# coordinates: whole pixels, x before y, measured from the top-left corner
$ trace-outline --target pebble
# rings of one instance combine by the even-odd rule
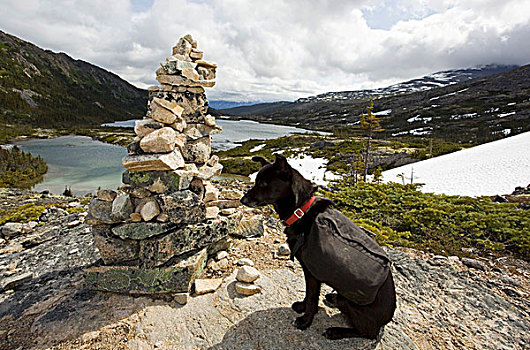
[[[228,253],[226,251],[222,250],[222,251],[217,252],[216,256],[216,260],[218,261],[225,258],[228,258]]]
[[[245,283],[239,281],[235,283],[235,289],[238,294],[249,296],[257,293],[261,292],[261,286],[255,284],[249,283]]]
[[[195,291],[197,295],[200,295],[208,293],[213,292],[221,285],[222,281],[222,279],[218,278],[216,279],[196,279],[195,282]]]
[[[287,243],[283,243],[285,244],[281,244],[278,248],[278,254],[282,256],[286,256],[291,254],[291,251]]]
[[[237,261],[237,265],[242,266],[254,266],[254,262],[250,259],[246,258],[242,258]]]
[[[69,222],[66,224],[68,228],[71,228],[77,226],[81,223],[79,220],[76,220]]]
[[[173,298],[178,304],[183,305],[187,304],[189,297],[189,293],[185,292],[181,293],[177,293],[173,294]]]
[[[229,263],[227,258],[225,258],[220,260],[215,264],[217,265],[217,269],[215,270],[224,270],[228,268]]]
[[[221,214],[226,215],[231,215],[235,213],[237,209],[235,208],[226,208],[221,210]]]
[[[239,269],[236,276],[236,279],[241,282],[245,282],[249,283],[253,282],[258,279],[260,275],[259,271],[255,268],[254,267],[245,265],[240,268]]]
[[[79,249],[77,248],[73,248],[75,249],[70,250],[68,254],[71,255],[77,254],[79,251]]]
[[[485,271],[487,270],[486,264],[478,260],[469,258],[462,258],[461,261],[466,266]]]

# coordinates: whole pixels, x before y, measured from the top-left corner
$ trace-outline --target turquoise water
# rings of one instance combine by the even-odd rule
[[[53,193],[62,193],[66,186],[70,187],[75,195],[83,195],[90,192],[94,193],[99,187],[104,188],[116,189],[121,183],[121,176],[124,170],[120,160],[127,154],[125,147],[108,144],[83,136],[64,136],[52,139],[33,139],[15,142],[21,149],[30,152],[34,155],[40,155],[48,165],[48,171],[42,182],[34,186],[33,190],[38,191],[48,190]],[[307,132],[306,130],[290,127],[259,123],[251,121],[234,121],[217,119],[217,123],[223,127],[223,134],[212,135],[212,147],[218,149],[228,149],[236,146],[236,142],[252,139],[269,139],[300,132]],[[129,126],[134,125],[134,121],[112,123],[116,126]]]
[[[30,152],[34,155],[40,155],[48,165],[48,170],[42,182],[34,186],[33,190],[38,191],[48,190],[53,193],[62,193],[67,185],[77,195],[83,195],[90,192],[94,192],[98,187],[115,189],[121,182],[121,175],[124,170],[120,160],[128,153],[124,147],[108,144],[83,136],[63,136],[52,139],[33,139],[15,142],[21,149]]]

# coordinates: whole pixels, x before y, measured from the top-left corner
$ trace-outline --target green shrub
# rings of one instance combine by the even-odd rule
[[[518,204],[506,203],[493,203],[489,197],[471,197],[439,195],[419,192],[418,185],[403,185],[395,183],[385,184],[365,183],[361,182],[353,186],[343,183],[336,183],[334,190],[323,194],[333,200],[344,213],[362,226],[374,232],[381,244],[396,244],[424,249],[437,253],[462,255],[462,247],[472,247],[484,252],[513,252],[526,259],[530,258],[530,212],[516,208]]]

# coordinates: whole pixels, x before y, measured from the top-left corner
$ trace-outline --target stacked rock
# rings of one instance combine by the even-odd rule
[[[197,50],[197,43],[189,34],[178,41],[172,53],[156,72],[160,85],[149,89],[148,115],[135,123],[136,138],[128,147],[128,155],[122,161],[125,170],[119,191],[100,190],[90,204],[87,221],[95,226],[93,230],[96,245],[106,266],[93,268],[85,270],[85,277],[88,287],[98,290],[137,294],[166,293],[188,293],[195,278],[203,267],[209,250],[214,246],[222,247],[222,242],[235,225],[236,218],[218,215],[220,209],[210,203],[218,199],[219,190],[207,180],[221,173],[222,167],[217,156],[211,156],[211,134],[221,132],[213,117],[207,114],[208,102],[203,89],[214,85],[216,65],[202,60],[204,52]]]

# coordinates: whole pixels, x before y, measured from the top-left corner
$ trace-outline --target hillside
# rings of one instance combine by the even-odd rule
[[[81,60],[76,60],[63,53],[56,53],[42,49],[32,44],[0,31],[0,114],[3,123],[39,127],[56,128],[78,126],[91,126],[112,121],[139,118],[146,112],[147,92],[128,83],[116,75],[103,69]]]
[[[395,93],[383,95],[332,99],[318,98],[303,99],[293,102],[281,102],[240,107],[221,111],[226,114],[261,121],[300,126],[307,128],[333,131],[339,128],[344,131],[356,132],[359,116],[368,104],[370,98],[374,98],[375,111],[379,114],[384,131],[380,137],[394,137],[425,136],[459,142],[479,144],[509,135],[513,135],[530,130],[530,124],[528,120],[530,116],[530,64],[510,71],[473,79],[462,79],[463,81],[445,86],[426,89],[426,85],[409,85],[420,91]]]
[[[516,136],[510,137],[437,157],[406,165],[383,172],[383,181],[402,182],[402,174],[405,178],[405,183],[410,183],[412,176],[414,183],[425,183],[421,191],[450,195],[478,196],[491,195],[499,195],[511,193],[516,186],[525,187],[530,181],[529,175],[530,171],[530,131]]]

